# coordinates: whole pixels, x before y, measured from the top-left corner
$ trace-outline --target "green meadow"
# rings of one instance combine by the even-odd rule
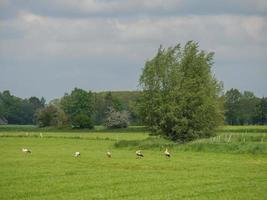
[[[152,136],[142,127],[132,127],[122,130],[106,130],[100,127],[93,131],[49,130],[41,129],[31,126],[0,126],[0,199],[7,200],[15,199],[26,200],[52,200],[65,199],[81,200],[86,199],[105,200],[121,199],[125,200],[198,199],[236,199],[267,199],[267,126],[241,126],[237,127],[227,126],[219,129],[216,137],[198,140],[185,144],[176,144],[158,136]],[[141,149],[144,155],[143,159],[137,159],[135,153],[136,149]],[[167,146],[171,154],[171,159],[166,158],[163,153]],[[28,148],[32,150],[31,154],[22,153],[21,148]],[[112,158],[106,158],[106,150],[112,151]],[[77,151],[81,152],[81,156],[77,159],[72,155]]]

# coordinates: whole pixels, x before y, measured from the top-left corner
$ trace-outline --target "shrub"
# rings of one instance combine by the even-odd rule
[[[105,126],[108,128],[127,128],[129,124],[129,113],[126,111],[116,111],[115,109],[111,108],[109,108],[109,110],[107,114],[107,117],[105,122]]]
[[[46,107],[39,110],[36,114],[36,122],[39,127],[56,126],[60,126],[58,127],[64,126],[69,124],[69,121],[67,116],[64,111],[57,107],[51,104]]]
[[[75,116],[74,117],[72,121],[72,125],[76,128],[89,128],[89,129],[93,128],[93,124],[91,119],[88,115],[84,114],[79,114]]]

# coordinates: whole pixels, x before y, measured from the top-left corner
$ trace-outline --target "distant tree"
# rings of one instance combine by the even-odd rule
[[[41,101],[39,98],[35,97],[30,97],[29,100],[29,102],[32,106],[35,111],[39,109],[44,107],[45,105],[42,99]]]
[[[95,103],[92,92],[88,92],[81,89],[75,88],[71,93],[70,95],[66,94],[61,100],[60,104],[62,108],[65,112],[70,118],[73,125],[74,125],[76,119],[81,117],[76,117],[78,116],[82,116],[87,115],[90,119],[91,122],[95,111]]]
[[[113,94],[109,91],[109,92],[103,94],[105,95],[99,95],[95,94],[95,103],[96,107],[95,120],[97,124],[103,124],[107,116],[106,115],[109,110],[109,108],[113,108],[117,111],[121,111],[123,110],[123,106],[120,100],[112,95]]]
[[[128,127],[129,123],[129,113],[126,111],[117,111],[112,107],[110,107],[108,112],[107,113],[107,117],[105,122],[105,126],[108,128],[124,128]]]
[[[94,123],[98,125],[102,124],[105,118],[105,106],[104,102],[105,102],[103,95],[97,94],[99,93],[94,93],[95,107],[94,119]]]
[[[122,111],[123,109],[122,103],[117,99],[118,98],[113,97],[112,93],[110,91],[106,94],[105,99],[105,105],[106,111],[111,107],[112,107],[116,110],[118,111]]]
[[[214,132],[214,130],[221,122],[223,118],[221,95],[222,87],[214,77],[211,72],[211,67],[213,63],[213,53],[208,53],[198,50],[198,44],[194,42],[188,42],[182,49],[179,45],[165,49],[160,47],[156,56],[152,59],[146,62],[144,69],[140,78],[140,85],[143,90],[142,98],[140,102],[140,113],[143,118],[145,124],[154,132],[160,133],[175,141],[189,141],[198,138],[211,136]]]
[[[33,113],[31,115],[31,121],[36,124],[37,123],[36,120],[36,113],[41,109],[45,107],[45,101],[43,97],[40,99],[36,97],[30,97],[28,100],[30,105],[33,110]]]
[[[240,116],[238,118],[241,120],[239,121],[241,125],[246,124],[253,124],[253,118],[255,111],[255,109],[257,105],[259,102],[259,98],[256,97],[252,92],[248,91],[244,91],[240,100],[240,103],[239,107],[240,111],[239,112]]]
[[[2,93],[0,93],[0,97],[1,109],[2,109],[1,114],[10,124],[31,124],[33,123],[33,119],[34,113],[35,111],[33,107],[27,99],[22,99],[17,97],[13,95],[7,90]]]
[[[58,110],[54,106],[50,105],[45,108],[42,109],[37,112],[36,121],[37,119],[37,125],[40,127],[52,126],[56,126],[57,125],[56,121],[57,115]]]
[[[240,103],[242,95],[239,91],[240,90],[234,89],[230,89],[230,90],[226,92],[225,97],[225,116],[228,124],[232,125],[241,123],[240,122]]]
[[[256,107],[259,103],[260,99],[255,96],[252,92],[248,91],[244,91],[243,93],[236,89],[233,89],[233,88],[228,91],[227,91],[224,96],[225,100],[224,106],[225,104],[225,121],[227,124],[234,125],[253,124],[257,123],[255,121],[255,117]]]
[[[265,97],[261,98],[259,102],[256,106],[255,113],[253,118],[253,122],[256,124],[258,124],[262,125],[267,124],[267,98],[263,98]]]
[[[135,100],[130,100],[128,103],[128,110],[130,117],[130,121],[132,125],[141,125],[142,123],[141,116],[140,118],[138,107],[138,99],[133,99]]]
[[[40,127],[44,127],[51,126],[60,127],[68,125],[69,121],[67,116],[64,112],[64,111],[57,107],[51,104],[48,106],[37,111],[36,116],[37,125]]]
[[[92,118],[88,117],[88,115],[81,113],[82,114],[75,115],[73,119],[72,123],[75,128],[89,128],[89,129],[93,128],[93,124],[91,119]]]
[[[0,95],[0,118],[3,117],[4,117],[4,103],[1,96],[1,92]]]
[[[42,106],[43,108],[45,105],[46,101],[44,97],[41,97],[40,102],[40,103]]]

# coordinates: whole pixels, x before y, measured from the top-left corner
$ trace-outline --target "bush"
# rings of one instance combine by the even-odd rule
[[[110,108],[107,114],[107,117],[105,122],[105,126],[108,128],[127,128],[129,124],[129,113],[126,111],[116,111],[115,109],[111,108]]]
[[[64,111],[59,108],[51,104],[44,108],[43,108],[36,113],[36,122],[39,127],[55,126],[62,127],[60,126],[65,126],[69,124],[69,121],[67,116]]]
[[[72,125],[76,128],[89,128],[89,129],[93,128],[93,124],[91,119],[88,115],[84,114],[79,114],[75,116],[74,117],[72,121]]]

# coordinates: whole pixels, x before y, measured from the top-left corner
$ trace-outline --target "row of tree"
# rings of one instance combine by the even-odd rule
[[[46,106],[48,114],[49,113],[53,113],[61,118],[59,122],[52,122],[56,124],[65,123],[64,116],[66,113],[62,113],[63,109],[61,108],[65,107],[67,113],[70,113],[74,112],[68,108],[69,100],[75,97],[70,98],[68,94],[63,97],[62,104],[60,99],[53,100],[47,105],[45,105],[45,100],[44,98],[31,97],[27,99],[20,98],[13,95],[8,91],[3,92],[0,92],[0,117],[4,123],[5,122],[12,124],[32,124],[36,123],[36,112],[45,107]],[[226,91],[222,98],[224,100],[225,120],[225,124],[235,125],[252,124],[267,124],[267,98],[265,97],[260,98],[255,96],[253,92],[247,91],[241,92],[237,89],[231,89]],[[93,124],[99,125],[104,124],[107,118],[107,113],[112,111],[117,112],[127,111],[130,119],[130,123],[136,125],[141,125],[140,113],[144,112],[146,111],[137,106],[138,100],[141,101],[141,92],[129,91],[125,92],[109,92],[91,93],[87,96],[91,96],[92,100],[91,105],[90,112],[93,112],[92,117]],[[83,93],[86,92],[75,88],[73,96],[77,93]],[[72,102],[72,110],[78,112],[75,107],[77,106]]]
[[[224,104],[225,108],[225,120],[226,124],[234,125],[255,124],[261,124],[259,125],[267,124],[267,98],[264,97],[260,98],[256,97],[252,92],[248,91],[244,91],[243,93],[236,89],[232,89],[228,91],[227,91],[224,96],[225,102]]]
[[[67,126],[71,125],[77,128],[91,128],[95,125],[106,125],[109,127],[116,127],[120,126],[124,127],[130,123],[133,125],[140,124],[135,105],[136,104],[136,100],[140,94],[139,92],[130,91],[108,92],[103,92],[95,93],[76,88],[69,94],[65,94],[62,98],[52,100],[50,103],[46,104],[44,98],[39,99],[36,97],[31,97],[28,99],[24,99],[11,95],[9,91],[0,92],[0,124],[4,123],[15,124],[37,124],[42,127],[47,126]],[[122,122],[118,124],[114,123],[110,123],[117,119]]]
[[[95,124],[103,124],[109,128],[124,128],[128,126],[129,122],[130,114],[126,106],[125,110],[121,101],[113,97],[111,92],[105,93],[105,95],[99,95],[90,91],[88,92],[81,89],[76,88],[69,94],[65,94],[61,99],[53,100],[48,106],[44,108],[39,110],[36,114],[36,120],[37,124],[41,127],[50,126],[56,126],[58,127],[71,126],[74,128],[93,128]]]
[[[251,92],[246,91],[242,93],[236,89],[232,89],[223,94],[222,84],[216,80],[211,70],[214,54],[200,50],[197,43],[190,41],[183,48],[180,44],[166,49],[160,47],[155,57],[147,61],[141,75],[140,80],[141,92],[106,92],[96,93],[76,88],[69,94],[65,94],[62,98],[51,101],[47,106],[44,100],[33,97],[26,99],[21,99],[12,95],[7,90],[0,94],[0,119],[6,119],[9,123],[20,124],[26,124],[37,123],[40,127],[49,126],[70,126],[76,128],[91,128],[96,124],[103,124],[110,128],[128,127],[130,117],[132,124],[140,124],[148,126],[152,132],[163,135],[172,140],[185,142],[198,138],[211,136],[218,125],[225,123],[230,124],[267,124],[267,98],[258,98]]]
[[[34,122],[34,118],[36,111],[44,107],[45,105],[45,99],[43,98],[40,99],[36,97],[32,97],[28,99],[22,99],[13,95],[11,95],[9,91],[4,91],[2,94],[0,91],[0,118],[2,122],[13,124],[33,124]]]

